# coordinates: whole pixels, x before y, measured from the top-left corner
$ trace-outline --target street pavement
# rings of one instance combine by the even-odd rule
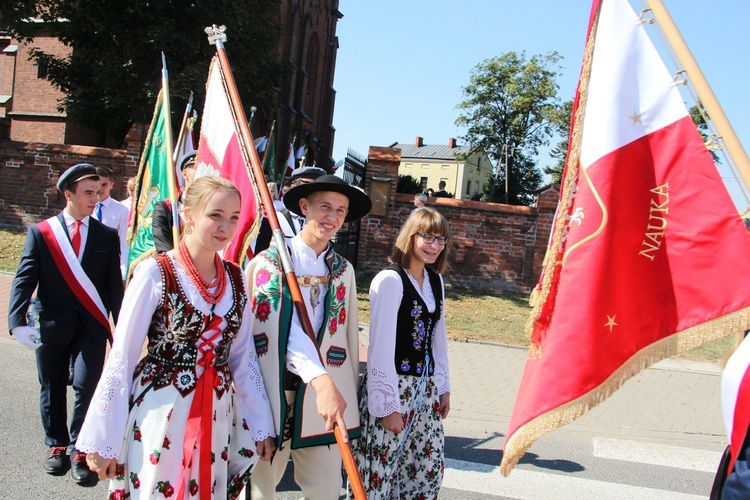
[[[527,354],[524,348],[477,342],[450,342],[449,347],[451,382],[451,412],[445,422],[446,438],[446,472],[440,499],[521,498],[699,498],[709,493],[713,472],[726,442],[720,410],[720,368],[713,364],[666,359],[635,376],[610,398],[581,418],[535,443],[508,479],[498,473],[501,450]],[[4,425],[0,429],[0,447],[4,452],[0,465],[0,498],[106,498],[106,482],[84,487],[74,484],[68,476],[51,476],[43,472],[41,464],[46,454],[38,411],[38,390],[34,354],[16,343],[7,333],[7,308],[12,275],[0,274],[0,414]],[[646,486],[620,478],[592,479],[586,477],[585,466],[575,463],[581,448],[592,448],[594,460],[606,461],[638,462],[643,471],[674,467],[690,470],[698,492],[669,491],[657,476],[651,480],[643,473]],[[288,478],[279,498],[298,498],[302,495]],[[563,437],[582,446],[566,450],[567,445],[551,447]],[[364,354],[368,342],[367,325],[363,325],[361,336]]]

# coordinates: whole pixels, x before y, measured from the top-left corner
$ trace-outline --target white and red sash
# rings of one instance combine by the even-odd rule
[[[744,442],[750,425],[750,338],[746,338],[728,360],[722,376],[721,394],[723,415],[728,438],[730,445],[731,459],[727,473],[731,472]]]
[[[107,312],[96,288],[83,269],[78,259],[65,230],[57,217],[52,217],[38,224],[41,233],[60,272],[76,297],[91,315],[106,328],[111,342],[112,334]]]

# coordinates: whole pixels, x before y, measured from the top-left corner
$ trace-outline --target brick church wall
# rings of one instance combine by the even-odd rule
[[[501,294],[528,296],[539,278],[558,197],[557,189],[549,188],[540,192],[536,208],[442,198],[430,198],[427,205],[438,210],[448,219],[453,235],[453,246],[444,275],[446,282]],[[371,147],[368,155],[366,192],[373,193],[373,183],[389,182],[386,216],[369,215],[362,220],[357,268],[367,273],[375,273],[388,265],[387,258],[401,226],[413,208],[413,195],[395,193],[400,159],[400,149]]]
[[[15,141],[0,141],[0,225],[22,227],[41,221],[60,212],[66,204],[64,196],[55,187],[61,173],[71,166],[80,163],[90,163],[96,166],[107,166],[114,172],[116,184],[110,195],[115,199],[120,200],[126,197],[126,181],[136,174],[140,155],[141,125],[134,125],[126,139],[127,149],[110,149],[82,146],[55,144],[31,143]]]

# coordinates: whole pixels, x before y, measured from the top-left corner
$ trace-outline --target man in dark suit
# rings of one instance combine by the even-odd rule
[[[99,183],[95,168],[88,164],[79,164],[68,169],[60,176],[57,186],[68,201],[63,212],[29,228],[17,273],[12,284],[8,322],[11,334],[24,346],[35,351],[41,388],[40,401],[41,418],[45,434],[45,443],[51,448],[43,468],[50,474],[63,474],[67,467],[66,449],[71,455],[71,476],[75,482],[86,482],[91,476],[83,455],[75,449],[76,440],[103,368],[107,341],[111,336],[109,312],[117,322],[123,294],[123,286],[120,270],[120,245],[117,231],[102,224],[91,216],[97,202]],[[73,388],[75,392],[75,403],[69,430],[67,423],[66,387],[71,356],[75,359]],[[35,288],[37,294],[30,326],[27,315]]]

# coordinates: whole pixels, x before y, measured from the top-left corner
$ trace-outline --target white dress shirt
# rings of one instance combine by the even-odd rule
[[[101,218],[100,222],[109,227],[117,229],[120,241],[120,249],[121,271],[124,280],[126,278],[127,266],[128,262],[129,246],[126,241],[129,217],[129,209],[119,202],[110,197],[101,202],[102,206],[101,211]],[[96,208],[93,215],[96,219],[97,210]]]
[[[287,366],[291,372],[299,376],[306,383],[319,376],[327,373],[320,361],[317,348],[310,338],[306,335],[301,325],[296,309],[295,308],[290,326],[289,339],[287,350]],[[290,255],[295,274],[299,276],[311,275],[316,276],[328,276],[328,268],[325,261],[325,251],[318,256],[302,239],[299,234],[288,240],[290,251]],[[307,309],[310,321],[316,333],[320,330],[325,318],[325,298],[330,286],[321,284],[319,302],[316,307],[312,307],[311,300],[311,287],[304,286],[300,287],[303,300]]]
[[[81,219],[81,224],[79,228],[79,233],[81,238],[80,249],[78,257],[79,262],[81,262],[86,245],[88,233],[89,215]],[[76,219],[65,210],[63,212],[63,216],[69,237],[72,237],[74,226]]]

